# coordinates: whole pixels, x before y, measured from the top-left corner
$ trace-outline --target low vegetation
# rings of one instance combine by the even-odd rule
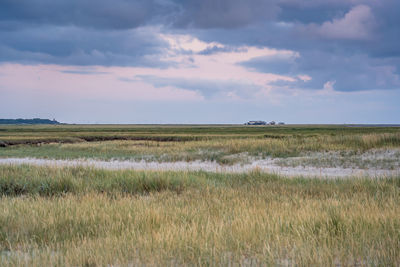
[[[275,160],[277,165],[287,167],[295,167],[300,166],[304,167],[331,168],[348,168],[370,170],[400,170],[400,149],[373,149],[365,152],[345,151],[333,151],[321,153],[305,153],[305,155],[301,157],[296,157]]]
[[[361,153],[374,149],[400,149],[400,128],[390,127],[386,128],[330,127],[291,127],[287,126],[237,127],[183,127],[144,127],[134,126],[123,128],[114,127],[92,128],[88,129],[71,126],[58,126],[41,128],[37,127],[22,127],[19,132],[14,128],[0,128],[0,141],[7,146],[0,149],[0,157],[29,157],[62,159],[91,158],[106,160],[114,159],[127,160],[162,161],[215,161],[222,164],[231,164],[239,162],[244,162],[250,157],[256,158],[275,157],[283,158],[300,156],[310,152],[326,152],[331,151]]]
[[[308,179],[289,179],[257,172],[233,175],[198,172],[145,172],[109,171],[78,168],[49,168],[26,166],[1,166],[0,171],[0,265],[57,266],[140,265],[227,265],[231,264],[256,265],[374,265],[395,266],[400,264],[400,177],[384,179],[356,179],[334,180]]]
[[[334,179],[306,178],[287,178],[261,172],[256,169],[250,173],[234,174],[205,172],[139,171],[116,171],[79,167],[47,167],[0,165],[0,266],[96,266],[175,265],[314,266],[400,266],[400,176]],[[179,161],[210,160],[225,164],[242,163],[245,159],[272,157],[282,165],[343,166],[367,168],[380,165],[390,168],[399,168],[400,127],[278,126],[247,127],[243,126],[122,126],[118,125],[88,126],[76,125],[28,126],[0,125],[0,157],[29,157],[67,159],[83,158],[108,160],[113,159],[157,161]]]

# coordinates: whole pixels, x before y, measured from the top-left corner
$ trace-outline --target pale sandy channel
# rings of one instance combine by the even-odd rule
[[[276,165],[274,159],[256,160],[251,163],[245,164],[225,165],[221,165],[215,162],[205,161],[201,161],[185,162],[181,161],[175,162],[148,162],[142,161],[138,162],[132,161],[121,161],[117,160],[107,161],[88,159],[62,160],[48,159],[25,158],[0,158],[0,165],[21,165],[25,164],[39,166],[68,167],[87,167],[110,170],[141,170],[164,171],[202,171],[222,173],[244,173],[256,170],[267,173],[272,173],[291,177],[296,176],[319,177],[387,177],[400,175],[400,170],[368,169],[340,168],[330,168],[304,167],[289,167]]]

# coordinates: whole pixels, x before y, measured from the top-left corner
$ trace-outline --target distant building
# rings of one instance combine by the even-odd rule
[[[276,124],[275,121],[271,121],[270,123],[269,121],[269,125],[275,125]]]
[[[244,124],[246,125],[264,125],[268,124],[264,121],[250,121],[246,123]]]
[[[283,122],[278,122],[278,125],[285,125],[285,123]]]

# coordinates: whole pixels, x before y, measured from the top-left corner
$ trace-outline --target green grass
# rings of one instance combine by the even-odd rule
[[[230,164],[246,161],[247,157],[255,157],[259,158],[272,157],[284,158],[298,156],[310,152],[340,151],[360,153],[373,149],[387,149],[400,148],[400,128],[390,127],[350,127],[328,126],[284,126],[276,127],[266,126],[262,127],[228,126],[194,126],[190,127],[182,126],[120,126],[23,126],[7,126],[0,127],[0,141],[10,146],[0,148],[0,157],[27,157],[69,159],[82,158],[143,160],[150,161],[192,161],[197,160],[208,161],[216,161],[222,164]]]
[[[0,265],[59,266],[150,265],[227,265],[231,264],[276,265],[363,265],[396,266],[400,264],[400,178],[323,180],[319,179],[289,179],[257,172],[246,174],[217,174],[201,172],[150,172],[110,171],[79,168],[58,168],[23,166],[0,166],[1,191],[0,208]]]
[[[138,194],[170,190],[178,193],[188,187],[192,187],[198,185],[203,179],[199,179],[199,175],[191,174],[177,176],[176,173],[168,172],[145,172],[117,171],[113,172],[95,169],[79,168],[38,168],[27,165],[19,168],[8,166],[1,166],[0,195],[7,196],[33,195],[48,196],[58,196],[69,193],[78,194],[84,194],[89,192],[110,194],[115,193]]]
[[[164,141],[174,141],[206,140],[226,138],[247,138],[251,137],[260,138],[283,138],[288,136],[303,137],[322,136],[320,135],[341,136],[371,134],[394,133],[400,133],[400,127],[350,127],[330,125],[303,125],[271,126],[251,126],[229,125],[184,125],[180,126],[168,125],[67,125],[37,125],[31,126],[9,125],[0,125],[0,140],[7,143],[14,144],[22,143],[28,141],[38,140],[38,142],[56,142],[57,140],[66,142],[95,141],[122,139]]]
[[[376,149],[371,151],[363,152],[346,151],[319,153],[311,154],[303,157],[279,159],[276,164],[280,166],[291,167],[301,166],[306,167],[310,166],[320,168],[349,168],[370,170],[371,169],[380,170],[378,169],[389,170],[400,170],[400,150],[380,150]]]

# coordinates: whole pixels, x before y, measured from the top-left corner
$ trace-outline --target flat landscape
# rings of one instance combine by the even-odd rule
[[[0,265],[66,266],[187,265],[276,265],[281,266],[338,265],[343,266],[400,265],[400,127],[339,125],[290,125],[268,126],[213,125],[1,125],[0,133]]]

